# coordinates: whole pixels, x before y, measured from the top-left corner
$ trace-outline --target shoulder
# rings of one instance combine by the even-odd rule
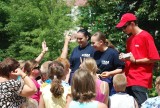
[[[79,49],[79,46],[77,46],[73,49],[72,53],[73,52]]]
[[[144,30],[137,36],[139,36],[143,39],[153,39],[152,35],[148,32]]]
[[[107,108],[107,107],[104,103],[98,102],[98,108]]]
[[[113,56],[119,56],[119,53],[116,49],[112,48],[108,48],[107,51],[104,52],[107,54],[109,54]]]

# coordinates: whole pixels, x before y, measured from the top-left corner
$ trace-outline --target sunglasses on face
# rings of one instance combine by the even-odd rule
[[[122,27],[122,30],[126,29],[131,23],[131,22],[127,23]]]

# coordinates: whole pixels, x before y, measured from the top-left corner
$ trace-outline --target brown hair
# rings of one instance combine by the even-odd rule
[[[105,43],[107,47],[114,48],[115,48],[113,44],[107,39],[106,38],[105,34],[103,34],[103,33],[99,31],[100,32],[96,32],[93,36],[99,37],[98,38],[99,42],[101,39],[103,43],[104,42]]]
[[[34,60],[30,60],[26,61],[26,62],[24,66],[24,71],[29,75],[30,75],[32,70],[38,65],[38,62]]]
[[[98,70],[98,68],[96,62],[93,58],[85,58],[85,59],[80,66],[82,69],[88,70],[91,74],[96,75],[96,73]]]
[[[62,64],[56,61],[55,61],[52,63],[51,64],[49,68],[49,71],[50,75],[53,74],[51,75],[53,76],[49,76],[54,80],[52,80],[51,89],[50,90],[55,98],[57,98],[61,97],[64,92],[64,89],[62,85],[61,84],[61,80],[64,75],[64,68]]]
[[[116,92],[124,92],[126,88],[127,82],[126,78],[124,74],[116,74],[113,78],[113,84]]]
[[[160,91],[160,77],[159,75],[156,79],[155,84],[157,91],[157,92]]]
[[[9,73],[10,75],[11,71],[15,71],[19,66],[20,65],[19,62],[12,58],[8,58],[4,59],[1,63],[0,61],[0,76],[3,76],[9,78]]]
[[[96,93],[94,92],[96,92],[95,87],[95,82],[93,78],[90,73],[86,70],[82,69],[78,69],[74,74],[72,80],[71,89],[73,100],[77,101],[82,102],[90,101],[91,99],[95,98]]]

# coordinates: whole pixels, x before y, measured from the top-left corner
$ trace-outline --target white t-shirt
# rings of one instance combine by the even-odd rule
[[[125,93],[117,93],[111,96],[110,97],[109,104],[110,102],[109,108],[135,108],[135,101],[133,97]]]

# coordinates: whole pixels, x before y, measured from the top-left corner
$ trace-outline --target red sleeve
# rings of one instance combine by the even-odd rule
[[[160,60],[160,57],[157,49],[155,45],[153,37],[148,33],[147,32],[146,41],[146,46],[148,49],[147,48],[148,52],[148,57],[149,59]]]

